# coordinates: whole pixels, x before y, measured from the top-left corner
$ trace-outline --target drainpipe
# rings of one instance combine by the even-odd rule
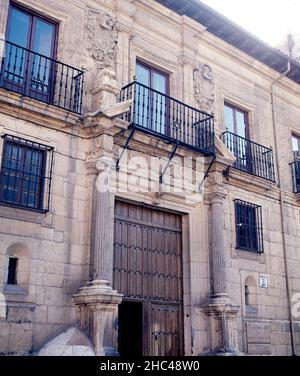
[[[272,119],[274,136],[275,148],[276,152],[275,157],[277,169],[278,185],[280,192],[280,208],[281,222],[281,226],[283,245],[284,260],[286,275],[286,283],[289,309],[290,323],[291,340],[292,350],[293,356],[296,356],[295,345],[295,333],[294,320],[292,312],[292,298],[290,276],[289,266],[287,252],[287,247],[285,230],[284,221],[284,204],[282,191],[281,180],[281,176],[279,164],[278,151],[278,137],[276,123],[275,98],[275,87],[278,82],[290,72],[291,68],[290,59],[289,59],[287,64],[287,68],[277,79],[272,82],[271,87],[271,93],[272,115]]]

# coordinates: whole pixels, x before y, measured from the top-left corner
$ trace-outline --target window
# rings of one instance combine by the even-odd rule
[[[136,73],[137,81],[142,84],[160,92],[164,94],[168,94],[169,88],[168,89],[169,83],[169,79],[167,74],[160,71],[155,68],[154,68],[143,63],[137,62],[136,71]]]
[[[248,119],[248,114],[247,112],[227,103],[226,102],[224,107],[225,117],[225,124],[226,130],[244,138],[249,138]]]
[[[51,177],[53,160],[53,148],[29,141],[16,137],[5,135],[4,140],[0,178],[0,203],[3,204],[17,206],[35,210],[45,211],[49,211],[49,205],[51,181]]]
[[[16,5],[11,5],[10,7],[6,35],[6,40],[10,43],[6,53],[6,59],[4,60],[2,69],[4,72],[2,79],[4,82],[2,85],[14,91],[45,101],[50,101],[51,82],[53,81],[53,76],[55,68],[52,60],[55,56],[56,51],[56,33],[57,25],[51,21],[33,13],[29,12],[25,9]]]
[[[300,160],[300,137],[295,135],[292,135],[292,142],[293,150],[294,160]]]
[[[9,258],[8,272],[7,283],[9,285],[16,285],[17,283],[17,269],[18,259],[16,258]]]
[[[239,200],[235,200],[235,208],[236,230],[236,248],[242,250],[263,253],[263,239],[262,216],[262,207],[246,202]]]
[[[138,106],[136,113],[136,124],[137,124],[150,129],[158,133],[165,134],[167,130],[167,120],[168,112],[167,99],[165,95],[167,95],[169,90],[169,80],[168,75],[154,68],[139,62],[137,62],[136,71],[137,82],[143,86],[138,86],[136,96],[136,102]],[[154,90],[149,90],[148,88],[152,89]]]
[[[248,113],[240,109],[229,104],[225,103],[225,124],[226,130],[232,134],[232,137],[228,137],[230,145],[227,145],[236,158],[236,164],[240,170],[245,171],[249,173],[253,172],[252,156],[251,147],[249,140],[248,117]]]
[[[294,161],[291,163],[293,175],[293,180],[294,190],[295,194],[300,192],[300,137],[295,135],[292,135],[292,141],[293,153]]]

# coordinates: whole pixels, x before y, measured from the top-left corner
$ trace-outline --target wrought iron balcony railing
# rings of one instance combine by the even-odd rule
[[[130,111],[123,116],[123,119],[129,122],[136,128],[144,132],[152,134],[168,141],[175,142],[182,146],[210,155],[214,154],[215,150],[214,145],[214,117],[211,115],[191,107],[171,97],[137,82],[133,82],[123,88],[120,95],[120,101],[133,99],[133,104]]]
[[[300,160],[297,160],[292,163],[291,162],[292,171],[293,181],[293,185],[294,193],[300,193]]]
[[[83,71],[40,54],[10,42],[6,41],[4,47],[0,75],[0,87],[7,89],[20,94],[64,109],[75,113],[82,114],[82,109],[83,91],[84,75]]]
[[[258,177],[275,182],[275,174],[273,158],[273,153],[272,149],[266,147],[230,132],[226,130],[221,136],[222,140],[229,150],[235,155],[236,159],[233,165],[233,167],[239,170]]]

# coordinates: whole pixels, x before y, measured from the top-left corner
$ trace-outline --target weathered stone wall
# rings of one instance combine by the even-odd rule
[[[103,69],[115,72],[119,87],[131,82],[134,76],[136,59],[147,62],[170,74],[170,94],[186,103],[215,113],[217,130],[224,131],[224,99],[249,111],[251,139],[274,150],[279,162],[284,201],[284,216],[288,261],[293,294],[300,292],[300,211],[298,202],[292,193],[292,178],[289,164],[292,160],[291,132],[300,133],[299,85],[287,79],[282,79],[275,90],[275,118],[279,144],[276,151],[272,120],[271,85],[279,74],[207,32],[203,27],[185,16],[181,17],[151,0],[132,1],[128,0],[67,1],[19,0],[20,3],[60,22],[59,30],[57,60],[86,69],[85,113],[96,110],[108,100],[99,91]],[[99,148],[96,135],[83,128],[77,117],[47,106],[0,89],[0,133],[16,135],[54,147],[54,165],[50,212],[43,215],[0,206],[0,291],[4,294],[7,306],[6,318],[0,318],[0,353],[25,354],[39,350],[46,342],[77,322],[76,310],[71,300],[73,294],[89,279],[92,242],[94,166],[89,162]],[[237,325],[239,349],[250,354],[291,355],[291,339],[279,196],[279,190],[275,185],[231,170],[229,180],[224,179],[220,182],[226,193],[224,204],[224,250],[228,255],[227,275],[230,297],[239,307]],[[170,194],[162,196],[156,205],[184,213],[184,280],[185,346],[187,355],[209,352],[213,341],[209,319],[201,308],[211,293],[211,261],[209,256],[214,227],[209,199],[195,206],[187,205],[183,197]],[[264,254],[255,255],[235,250],[235,234],[234,199],[241,199],[263,206]],[[139,153],[167,158],[166,148],[162,142],[152,142],[149,136],[135,136],[132,154]],[[6,280],[8,256],[10,251],[17,252],[20,259],[18,274],[20,289],[7,291]],[[258,312],[247,313],[245,305],[245,282],[249,277],[253,277]],[[132,191],[115,195],[153,205],[153,196]],[[0,32],[4,34],[9,0],[0,0]],[[268,277],[269,286],[266,290],[259,287],[259,276]],[[116,155],[125,138],[116,136],[114,151]],[[208,77],[203,77],[202,71],[204,65],[208,65]],[[300,341],[298,328],[296,335],[299,352]],[[179,151],[178,156],[191,155],[185,151]],[[211,183],[208,179],[205,189],[209,189]]]

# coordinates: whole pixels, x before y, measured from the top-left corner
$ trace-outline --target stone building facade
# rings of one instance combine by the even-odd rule
[[[1,155],[0,220],[0,353],[4,355],[55,354],[79,354],[114,355],[130,352],[141,355],[203,355],[207,354],[294,355],[300,353],[300,225],[298,153],[300,149],[299,64],[258,41],[198,1],[110,0],[68,0],[64,1],[0,0],[0,32],[3,36],[0,87],[0,151]]]

